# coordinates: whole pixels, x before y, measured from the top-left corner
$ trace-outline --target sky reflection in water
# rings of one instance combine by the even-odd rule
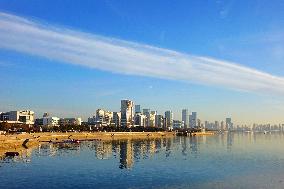
[[[148,188],[284,188],[284,156],[283,149],[284,135],[280,133],[265,134],[261,133],[256,134],[240,133],[227,133],[222,135],[194,137],[161,138],[153,140],[133,140],[97,141],[82,142],[81,144],[43,144],[36,148],[24,150],[22,156],[14,158],[5,158],[1,160],[0,169],[0,188],[53,188]]]

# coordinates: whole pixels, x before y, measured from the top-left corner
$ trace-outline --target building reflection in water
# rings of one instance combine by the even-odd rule
[[[166,147],[165,145],[166,149],[166,157],[169,157],[171,153],[172,139],[173,138],[164,139],[166,140]]]
[[[234,133],[230,132],[227,132],[227,150],[231,151],[229,150],[231,150],[233,145],[233,141]]]
[[[182,143],[181,141],[182,150],[182,154],[183,156],[187,156],[187,141],[188,137],[179,138],[184,141]]]
[[[190,140],[190,147],[191,153],[195,155],[196,158],[198,151],[197,138],[199,137],[190,137],[189,142]]]
[[[112,158],[119,159],[119,169],[129,169],[136,163],[144,159],[148,159],[155,156],[158,153],[164,153],[166,158],[170,157],[173,148],[178,148],[182,142],[182,151],[184,156],[187,155],[187,145],[188,137],[182,137],[184,138],[177,137],[179,138],[162,138],[142,140],[124,140],[102,141],[98,140],[81,142],[80,144],[74,143],[47,143],[41,144],[37,146],[33,149],[24,149],[20,156],[11,158],[12,159],[2,157],[1,161],[9,160],[18,161],[23,161],[28,162],[31,160],[32,154],[39,157],[42,156],[48,156],[50,157],[66,155],[71,155],[75,153],[79,154],[81,150],[87,150],[95,152],[95,158],[101,160],[111,159]],[[196,143],[196,139],[190,138],[190,145],[193,151],[197,151]]]
[[[164,158],[170,158],[173,152],[177,152],[180,151],[181,156],[187,157],[192,156],[196,158],[201,146],[208,146],[220,143],[222,147],[226,148],[228,150],[232,149],[234,138],[234,133],[228,132],[212,138],[208,138],[203,136],[183,137],[161,138],[141,140],[143,139],[136,139],[104,141],[98,140],[81,142],[80,144],[72,143],[51,143],[41,144],[37,147],[33,149],[24,149],[19,157],[12,158],[13,161],[24,161],[29,162],[33,153],[36,156],[58,156],[66,154],[68,155],[81,152],[83,149],[94,153],[95,158],[99,160],[116,159],[118,160],[118,167],[121,169],[128,169],[133,168],[134,164],[146,159],[152,158],[158,155]],[[5,161],[2,157],[1,161]]]
[[[19,155],[17,156],[6,156],[4,155],[0,156],[0,163],[27,163],[31,162],[31,158],[33,150],[32,148],[24,148],[20,150],[19,151]]]
[[[119,145],[120,147],[120,163],[119,168],[124,169],[124,168],[128,169],[132,167],[133,165],[133,143],[129,140],[125,141],[121,141]]]
[[[95,143],[95,148],[96,158],[99,159],[108,159],[112,157],[112,144],[111,142],[107,142],[99,141]]]

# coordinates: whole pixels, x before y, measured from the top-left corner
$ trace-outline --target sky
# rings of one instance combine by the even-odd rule
[[[18,109],[30,109],[35,111],[38,118],[46,111],[57,117],[81,117],[85,119],[93,115],[96,109],[101,108],[113,111],[120,111],[120,99],[130,99],[143,108],[149,108],[162,114],[167,110],[173,110],[175,119],[180,119],[183,108],[198,112],[198,117],[202,120],[223,120],[230,116],[236,124],[267,123],[284,123],[284,1],[278,0],[272,2],[260,0],[236,1],[232,0],[202,1],[129,1],[95,0],[87,1],[20,0],[0,0],[0,74],[1,78],[0,101],[0,111],[8,111]]]

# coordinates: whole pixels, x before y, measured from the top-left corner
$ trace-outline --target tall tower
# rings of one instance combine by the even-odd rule
[[[141,106],[139,105],[135,105],[135,113],[141,113]]]
[[[166,111],[165,114],[166,124],[168,128],[172,129],[173,127],[173,112],[171,111]]]
[[[188,109],[183,109],[182,112],[182,120],[184,123],[184,129],[187,129],[189,124],[189,120]]]
[[[43,117],[50,117],[50,114],[47,112],[46,111],[43,115]]]
[[[230,118],[226,118],[226,129],[229,130],[233,130],[233,126],[232,119]]]
[[[197,112],[192,112],[190,116],[189,115],[190,119],[190,127],[192,128],[196,128],[197,126]]]
[[[116,128],[119,128],[120,127],[121,119],[121,112],[113,112],[113,120],[112,121]]]
[[[133,105],[134,105],[133,101],[129,100],[125,99],[127,100],[121,100],[121,127],[125,127],[130,128],[133,124]]]
[[[150,116],[150,125],[151,127],[155,127],[156,125],[155,124],[155,120],[157,113],[157,111],[151,111]]]
[[[150,126],[150,109],[143,109],[143,115],[147,116],[146,117],[146,119],[145,122],[146,120],[145,126],[148,127]]]

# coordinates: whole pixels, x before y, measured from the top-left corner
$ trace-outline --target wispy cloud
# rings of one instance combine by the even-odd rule
[[[208,85],[214,85],[234,89],[262,93],[271,93],[279,95],[284,95],[284,78],[266,73],[234,63],[205,57],[190,55],[166,49],[159,48],[143,44],[125,41],[71,30],[61,27],[57,27],[4,13],[0,13],[0,48],[9,49],[33,55],[40,56],[59,61],[117,73],[146,76],[168,79],[187,81]]]

